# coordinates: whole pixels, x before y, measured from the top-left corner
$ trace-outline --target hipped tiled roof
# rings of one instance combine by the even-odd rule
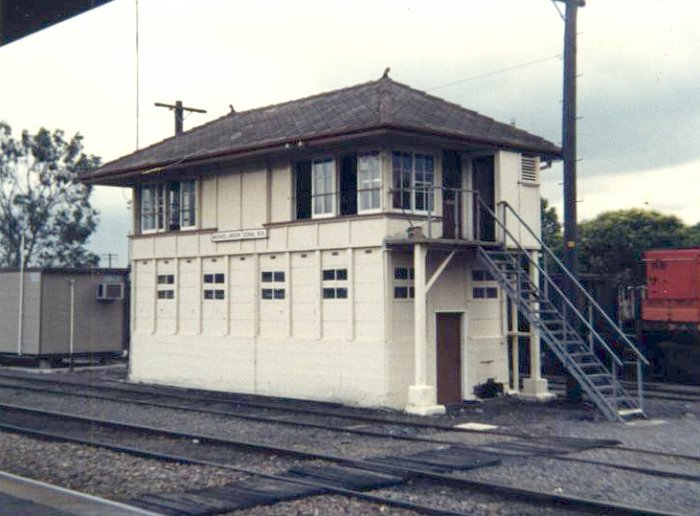
[[[283,148],[284,144],[384,128],[447,136],[463,140],[467,143],[490,145],[534,153],[557,159],[561,154],[561,149],[549,141],[507,124],[501,123],[475,112],[383,77],[378,80],[297,100],[242,112],[232,112],[220,118],[110,162],[91,172],[84,174],[83,179],[98,182],[112,176],[137,174],[148,169],[196,161],[219,156],[233,156],[250,150]]]

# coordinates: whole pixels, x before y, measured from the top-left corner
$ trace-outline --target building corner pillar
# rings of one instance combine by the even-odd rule
[[[537,401],[547,401],[552,399],[556,396],[548,390],[548,381],[541,376],[541,342],[539,325],[531,324],[529,333],[530,353],[530,377],[523,379],[523,388],[521,398]],[[538,259],[538,251],[530,251],[531,258],[529,270],[529,276],[530,282],[534,285],[539,286],[539,270],[535,265]],[[533,300],[530,309],[536,312],[539,308],[539,303]]]
[[[427,362],[427,319],[426,264],[427,248],[426,244],[417,241],[414,245],[414,383],[408,389],[408,404],[405,410],[409,413],[420,415],[426,415],[441,414],[445,412],[445,407],[437,404],[437,396],[435,386],[428,385]]]

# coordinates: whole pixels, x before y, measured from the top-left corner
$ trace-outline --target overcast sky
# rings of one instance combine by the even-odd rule
[[[391,78],[412,86],[561,143],[561,94],[563,23],[551,0],[414,0],[330,1],[139,0],[138,144],[143,147],[173,134],[173,114],[152,104],[182,99],[187,105],[208,110],[206,114],[190,114],[185,121],[185,130],[227,113],[232,103],[238,111],[288,100],[379,78],[386,66],[391,66]],[[677,215],[690,225],[700,221],[700,67],[696,64],[700,51],[700,3],[695,0],[590,0],[579,12],[579,213],[582,220],[614,208],[646,207]],[[108,161],[135,150],[137,143],[136,0],[118,0],[0,48],[0,117],[18,132],[43,126],[84,134],[86,150]],[[126,264],[129,216],[126,193],[117,188],[98,188],[93,203],[101,212],[101,224],[90,245],[96,253],[118,253],[120,264]],[[561,165],[544,172],[543,193],[561,212]]]

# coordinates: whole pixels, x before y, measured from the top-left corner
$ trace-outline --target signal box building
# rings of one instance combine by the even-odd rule
[[[517,349],[508,352],[518,325],[510,334],[507,301],[500,286],[477,260],[478,247],[508,238],[493,216],[504,201],[538,234],[540,226],[540,167],[561,155],[558,147],[546,140],[386,78],[265,108],[236,112],[116,160],[82,177],[87,183],[132,187],[134,198],[133,232],[130,238],[132,301],[130,377],[133,381],[398,408],[424,414],[439,412],[450,404],[474,398],[474,387],[491,380],[517,389]],[[537,251],[537,242],[518,228],[510,234],[526,249]],[[546,393],[546,384],[535,370],[529,390],[535,395]],[[539,340],[534,339],[533,356],[539,357]]]

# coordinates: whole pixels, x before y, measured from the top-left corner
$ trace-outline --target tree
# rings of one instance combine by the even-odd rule
[[[50,132],[42,127],[35,135],[23,130],[20,139],[14,139],[10,126],[0,121],[0,266],[15,267],[20,265],[22,235],[24,235],[24,266],[55,266],[72,267],[93,266],[98,264],[100,258],[86,249],[86,242],[97,226],[97,211],[92,208],[90,203],[91,187],[78,182],[78,173],[99,166],[100,158],[82,153],[82,138],[78,133],[68,140],[60,129]]]
[[[675,248],[690,245],[689,229],[678,217],[667,215],[654,211],[635,209],[606,212],[589,221],[579,224],[579,252],[581,272],[598,274],[616,286],[644,284],[644,274],[643,253],[647,250],[657,248]]]
[[[557,256],[561,256],[561,252],[563,243],[562,226],[555,208],[550,206],[547,200],[541,197],[541,227],[542,239],[546,245],[554,251]]]

